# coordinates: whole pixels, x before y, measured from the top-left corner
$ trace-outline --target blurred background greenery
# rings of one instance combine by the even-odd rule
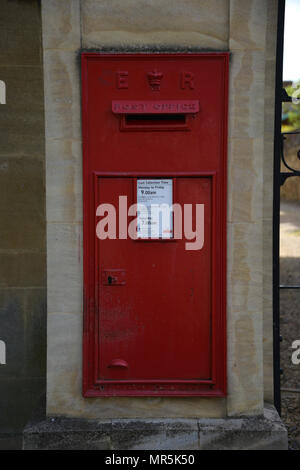
[[[300,103],[296,104],[290,102],[282,104],[282,132],[288,132],[298,130],[300,130]],[[286,90],[288,95],[291,96],[295,93],[295,98],[300,98],[300,80],[297,88],[293,87],[291,82],[285,82],[284,87]]]

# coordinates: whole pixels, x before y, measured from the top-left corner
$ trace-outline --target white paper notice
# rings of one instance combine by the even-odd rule
[[[172,179],[137,179],[137,200],[138,208],[137,231],[138,238],[173,238],[173,215],[171,210],[173,202],[173,183]]]

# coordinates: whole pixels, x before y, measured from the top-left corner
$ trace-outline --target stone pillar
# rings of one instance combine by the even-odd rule
[[[41,22],[39,2],[35,0],[20,2],[16,0],[2,0],[1,5],[0,34],[0,80],[6,84],[6,100],[0,104],[0,209],[1,218],[0,241],[0,340],[5,343],[6,355],[6,364],[0,364],[0,449],[8,449],[21,446],[20,438],[15,438],[14,433],[20,433],[40,401],[45,407],[46,341],[46,251],[45,228],[44,107],[41,33]]]
[[[271,256],[271,208],[272,180],[270,174],[272,159],[272,128],[269,124],[273,117],[272,82],[275,70],[276,0],[121,0],[42,0],[45,99],[46,151],[48,320],[47,383],[47,416],[61,416],[63,420],[76,418],[101,420],[100,436],[111,428],[111,440],[102,446],[123,445],[113,437],[113,430],[121,426],[125,433],[132,429],[132,419],[138,422],[133,433],[155,421],[151,430],[164,429],[163,433],[169,433],[177,423],[184,435],[192,434],[196,446],[210,448],[220,429],[227,429],[230,435],[239,423],[273,438],[260,441],[265,449],[278,438],[284,448],[286,435],[274,411],[264,410],[264,364],[265,370],[266,397],[272,400],[271,280],[270,276]],[[82,193],[80,90],[80,54],[81,50],[122,51],[158,51],[229,50],[231,54],[230,66],[228,160],[228,243],[227,292],[228,394],[226,398],[188,398],[138,397],[83,398],[81,393],[82,365]],[[248,438],[235,446],[259,448],[258,441],[246,444]],[[55,428],[58,433],[67,425],[64,420]],[[90,420],[81,430],[92,429]],[[219,447],[230,445],[217,439]],[[41,432],[49,432],[47,425]],[[210,438],[205,441],[205,435],[210,433]],[[263,347],[263,327],[265,342]]]

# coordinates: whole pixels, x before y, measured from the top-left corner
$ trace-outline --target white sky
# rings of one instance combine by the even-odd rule
[[[283,68],[283,80],[296,80],[300,79],[300,7],[300,0],[286,0],[285,21],[284,47]]]

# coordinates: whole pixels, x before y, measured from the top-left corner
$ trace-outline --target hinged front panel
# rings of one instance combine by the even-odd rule
[[[226,210],[226,142],[228,53],[172,54],[109,54],[87,53],[82,55],[84,230],[84,396],[141,395],[191,395],[224,396],[226,380],[225,312]]]

